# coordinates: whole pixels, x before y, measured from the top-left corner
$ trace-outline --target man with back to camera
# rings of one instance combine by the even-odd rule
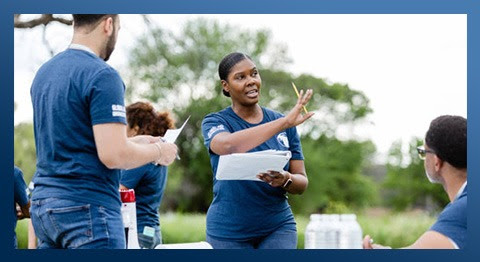
[[[125,248],[125,236],[121,214],[121,203],[118,190],[120,169],[128,169],[137,167],[153,161],[162,165],[170,165],[174,160],[178,149],[174,144],[162,142],[158,137],[144,136],[127,139],[124,100],[125,87],[118,73],[106,63],[114,49],[121,21],[117,14],[99,14],[95,15],[73,14],[74,32],[72,42],[68,49],[55,56],[39,69],[32,84],[31,93],[34,112],[34,126],[37,155],[37,170],[33,179],[35,186],[32,196],[31,213],[33,225],[39,241],[39,248]]]
[[[421,249],[433,249],[437,248],[444,249],[464,249],[467,245],[467,130],[467,121],[464,117],[444,115],[437,118],[432,121],[429,129],[426,134],[424,145],[417,148],[420,158],[424,160],[424,165],[427,177],[430,182],[442,184],[451,202],[448,204],[440,214],[435,224],[414,243],[406,248]],[[364,249],[379,248],[390,248],[376,244],[372,244],[371,238],[367,235],[364,239],[363,244]]]

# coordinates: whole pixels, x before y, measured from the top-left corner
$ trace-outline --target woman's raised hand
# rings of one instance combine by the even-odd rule
[[[288,128],[291,127],[301,124],[314,115],[314,113],[312,112],[307,113],[303,115],[301,113],[304,107],[308,102],[311,98],[313,93],[312,89],[308,89],[304,94],[304,90],[300,90],[299,96],[296,104],[290,112],[285,117],[285,118]]]

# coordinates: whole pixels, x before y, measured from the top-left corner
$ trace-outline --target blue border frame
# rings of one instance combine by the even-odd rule
[[[468,151],[469,173],[480,173],[480,139],[478,135],[480,130],[479,111],[476,102],[480,101],[479,91],[480,69],[479,41],[480,29],[480,8],[479,1],[471,0],[341,0],[316,1],[300,0],[295,1],[281,0],[266,0],[262,1],[246,0],[239,1],[203,0],[150,1],[146,0],[85,0],[81,1],[27,0],[3,0],[0,4],[0,38],[1,44],[0,55],[1,59],[0,72],[1,85],[0,90],[0,108],[2,123],[0,169],[5,186],[0,191],[1,204],[2,214],[9,214],[13,195],[11,184],[13,183],[11,174],[13,161],[13,124],[14,76],[13,13],[170,13],[189,14],[228,13],[232,14],[243,13],[286,13],[309,14],[317,13],[330,14],[401,14],[405,13],[420,14],[468,14],[468,79],[467,104],[468,112]],[[335,250],[325,251],[314,250],[236,251],[217,250],[213,251],[170,250],[166,251],[126,251],[98,250],[67,252],[50,250],[42,251],[34,251],[34,258],[29,250],[13,250],[11,240],[11,221],[9,215],[0,217],[0,248],[3,254],[16,260],[31,259],[65,260],[72,259],[103,261],[115,259],[125,261],[134,259],[189,260],[267,260],[293,260],[298,259],[312,261],[327,259],[378,260],[399,261],[424,259],[439,261],[444,261],[472,259],[478,252],[473,243],[478,243],[480,237],[479,220],[479,211],[474,208],[478,200],[479,182],[475,174],[469,178],[470,197],[474,204],[470,204],[468,216],[469,224],[468,237],[470,246],[467,250],[455,251],[441,250],[437,251],[411,250],[381,250],[371,251],[355,250],[339,251]]]

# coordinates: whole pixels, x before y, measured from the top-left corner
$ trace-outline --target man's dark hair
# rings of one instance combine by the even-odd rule
[[[220,79],[226,81],[227,81],[228,75],[230,72],[233,66],[234,66],[238,63],[246,59],[253,61],[248,55],[242,53],[236,52],[226,55],[220,62],[218,70]],[[230,97],[229,93],[222,89],[223,94],[228,97]]]
[[[115,18],[116,14],[72,14],[75,28],[87,26],[92,26],[98,24],[98,22],[107,17],[111,17]]]
[[[439,158],[457,168],[467,168],[467,120],[460,116],[445,115],[436,118],[431,123],[429,129],[426,134],[425,142],[427,146],[431,148]]]

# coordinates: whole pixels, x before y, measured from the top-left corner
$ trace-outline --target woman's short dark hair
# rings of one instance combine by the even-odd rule
[[[101,20],[107,16],[115,18],[118,14],[72,14],[75,28],[87,26],[91,26],[96,24]]]
[[[168,129],[174,128],[174,120],[170,116],[168,112],[163,112],[159,113],[155,111],[154,107],[149,103],[143,102],[136,102],[126,107],[127,123],[130,129],[136,126],[139,128],[137,134],[138,135],[165,136],[164,135]]]
[[[246,59],[252,60],[248,55],[238,52],[227,54],[220,62],[218,70],[220,79],[226,81],[231,70],[236,64]],[[230,97],[229,93],[222,89],[223,94],[228,97]]]
[[[425,141],[426,145],[432,149],[439,158],[447,162],[457,168],[467,168],[467,120],[460,116],[443,115],[443,116],[438,117],[431,122],[429,129],[426,134]]]

